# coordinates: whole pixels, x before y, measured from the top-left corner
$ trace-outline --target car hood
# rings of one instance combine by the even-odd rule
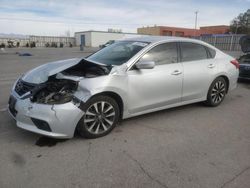
[[[245,53],[249,53],[250,51],[250,36],[248,35],[249,36],[245,36],[241,37],[239,43],[241,47],[241,50]]]
[[[53,62],[42,65],[36,68],[31,70],[25,74],[22,78],[22,80],[26,82],[31,83],[37,84],[45,82],[48,80],[48,77],[56,74],[73,66],[79,63],[82,60],[79,58],[72,58],[74,59],[70,59],[58,61]]]

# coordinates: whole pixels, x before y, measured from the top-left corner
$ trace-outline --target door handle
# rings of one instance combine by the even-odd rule
[[[176,71],[172,72],[172,75],[178,75],[182,73],[182,72],[178,70],[174,70]]]
[[[216,66],[214,64],[210,64],[209,63],[208,68],[214,68]]]

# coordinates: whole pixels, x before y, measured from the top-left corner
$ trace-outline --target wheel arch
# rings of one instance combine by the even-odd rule
[[[86,102],[87,102],[91,99],[98,96],[106,96],[110,97],[116,101],[118,105],[120,114],[119,115],[119,120],[117,121],[120,121],[123,117],[124,104],[121,96],[115,92],[111,91],[102,91],[104,92],[97,93],[92,96],[89,98],[88,99]],[[76,125],[74,132],[74,136],[77,132],[78,130],[79,132],[79,126],[80,126],[79,122],[80,123],[82,118],[81,118]]]

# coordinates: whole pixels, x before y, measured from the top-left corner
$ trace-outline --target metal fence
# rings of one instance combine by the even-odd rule
[[[62,43],[64,47],[70,46],[71,43],[74,47],[75,45],[75,38],[73,37],[66,37],[48,36],[28,36],[25,38],[6,38],[0,37],[0,45],[3,44],[5,44],[5,46],[8,46],[8,42],[12,42],[15,47],[19,42],[20,47],[23,47],[27,45],[28,42],[29,46],[32,42],[35,42],[36,43],[36,47],[45,47],[47,43],[51,45],[53,43],[55,43],[59,48],[60,44],[61,43]]]
[[[59,47],[61,42],[63,45],[64,46],[70,46],[70,44],[74,46],[75,46],[75,38],[73,37],[64,37],[48,36],[29,36],[30,42],[34,42],[36,43],[36,47],[45,47],[47,43],[49,44],[54,43]]]
[[[242,36],[245,36],[243,35],[213,35],[211,36],[203,36],[195,37],[193,38],[198,39],[208,43],[222,50],[229,51],[241,51],[241,48],[239,44],[239,41]]]
[[[27,42],[28,43],[30,42],[29,38],[0,38],[0,45],[5,44],[3,45],[8,46],[8,42],[12,42],[12,43],[15,47],[19,41],[19,43],[20,46],[25,46]]]

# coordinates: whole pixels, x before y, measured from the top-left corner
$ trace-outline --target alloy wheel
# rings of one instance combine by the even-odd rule
[[[223,99],[226,93],[226,88],[225,83],[220,80],[218,80],[214,85],[213,89],[212,87],[211,98],[214,104],[220,103]]]
[[[114,123],[116,114],[115,115],[115,110],[113,106],[109,103],[105,101],[100,101],[91,105],[87,110],[84,116],[84,123],[88,131],[93,134],[101,134],[109,130]]]

